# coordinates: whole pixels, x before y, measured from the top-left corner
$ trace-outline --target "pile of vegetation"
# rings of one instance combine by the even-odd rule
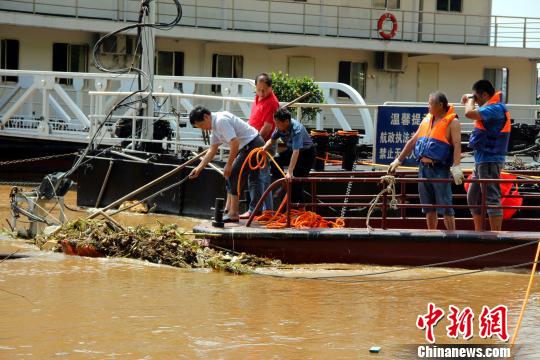
[[[195,239],[174,224],[170,225],[159,224],[158,228],[152,229],[142,225],[121,230],[114,227],[104,221],[79,219],[69,223],[47,236],[37,236],[35,242],[41,249],[46,243],[49,250],[54,245],[52,249],[56,251],[62,251],[68,246],[74,249],[91,249],[92,253],[104,256],[133,258],[182,268],[210,268],[237,274],[250,273],[255,267],[276,266],[278,262],[242,253],[233,254],[216,250],[204,245],[202,241]]]

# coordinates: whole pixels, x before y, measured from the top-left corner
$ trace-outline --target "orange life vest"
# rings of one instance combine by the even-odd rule
[[[418,138],[414,150],[414,155],[417,160],[423,157],[429,158],[437,162],[440,162],[446,165],[451,165],[453,161],[453,146],[448,140],[446,135],[448,127],[457,116],[454,111],[453,106],[450,106],[444,117],[433,126],[434,119],[432,113],[425,116],[419,127]]]
[[[479,150],[487,153],[499,155],[506,155],[507,150],[510,137],[511,125],[510,115],[506,107],[501,101],[501,92],[497,92],[493,96],[483,107],[497,107],[504,116],[500,116],[499,118],[489,119],[489,123],[480,120],[476,120],[474,124],[475,126],[470,136],[469,143],[469,147],[475,150]]]

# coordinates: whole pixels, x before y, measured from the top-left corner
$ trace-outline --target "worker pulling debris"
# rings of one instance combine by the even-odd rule
[[[239,200],[238,196],[237,185],[241,168],[250,151],[256,148],[264,146],[264,141],[257,130],[236,116],[229,112],[218,112],[212,113],[203,106],[198,106],[190,112],[190,123],[194,126],[203,130],[212,130],[209,151],[198,166],[194,168],[190,174],[191,179],[197,178],[203,169],[210,163],[217,153],[220,145],[227,144],[231,147],[229,157],[224,169],[224,175],[226,179],[227,191],[227,204],[225,210],[229,214],[223,218],[223,222],[239,222]],[[251,181],[258,182],[260,174],[260,169],[249,169],[246,173]]]

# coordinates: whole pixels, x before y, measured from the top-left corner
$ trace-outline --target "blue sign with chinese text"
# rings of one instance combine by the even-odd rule
[[[400,154],[406,143],[415,133],[422,120],[428,112],[428,107],[407,107],[385,106],[379,106],[376,127],[376,138],[374,142],[373,155],[375,163],[384,164],[389,164]],[[409,166],[413,166],[417,164],[411,154],[403,161],[403,165]]]

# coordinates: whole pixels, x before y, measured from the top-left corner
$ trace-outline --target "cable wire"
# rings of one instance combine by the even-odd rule
[[[83,160],[94,145],[96,139],[101,130],[112,116],[115,111],[125,106],[128,99],[140,94],[148,92],[151,88],[153,77],[133,65],[138,54],[145,50],[139,51],[142,43],[141,29],[152,28],[160,30],[170,30],[179,23],[182,17],[182,7],[179,0],[173,0],[175,6],[177,11],[176,17],[169,23],[148,23],[142,22],[149,11],[149,5],[154,0],[144,0],[141,5],[138,23],[129,25],[115,31],[109,33],[100,38],[95,44],[92,52],[93,56],[94,64],[98,70],[106,73],[115,74],[137,73],[139,80],[143,77],[147,80],[145,88],[139,87],[139,89],[126,96],[113,106],[105,118],[95,130],[87,146],[71,168],[61,177],[68,177],[74,173],[81,165]],[[132,29],[137,29],[138,33],[136,50],[134,54],[132,63],[129,67],[117,69],[109,69],[102,64],[99,54],[99,50],[102,44],[108,39],[118,34],[128,31]],[[140,103],[142,109],[142,104],[151,97],[151,91],[148,94],[133,101],[133,103]],[[102,142],[102,138],[98,144]],[[148,55],[153,57],[153,54]]]
[[[452,260],[441,262],[422,265],[408,267],[406,268],[395,269],[383,271],[373,272],[362,274],[344,274],[323,276],[309,277],[309,279],[320,280],[328,280],[342,278],[365,277],[388,274],[433,267],[439,267],[456,264],[467,261],[474,260],[514,250],[520,248],[536,244],[538,244],[540,240],[536,239],[525,243],[510,247],[490,252],[469,257]],[[288,278],[296,278],[301,279],[306,277],[297,277],[283,276]],[[278,274],[277,277],[283,277]]]
[[[268,274],[257,272],[253,273],[262,276],[272,277],[285,279],[306,280],[324,281],[347,285],[359,284],[360,283],[383,282],[408,282],[421,281],[438,280],[461,276],[469,275],[484,272],[506,270],[529,266],[538,263],[538,260],[529,262],[506,266],[493,267],[450,274],[430,277],[422,277],[406,279],[376,279],[354,280],[337,280],[330,277],[327,278],[323,277],[295,276],[291,276],[276,274]]]

